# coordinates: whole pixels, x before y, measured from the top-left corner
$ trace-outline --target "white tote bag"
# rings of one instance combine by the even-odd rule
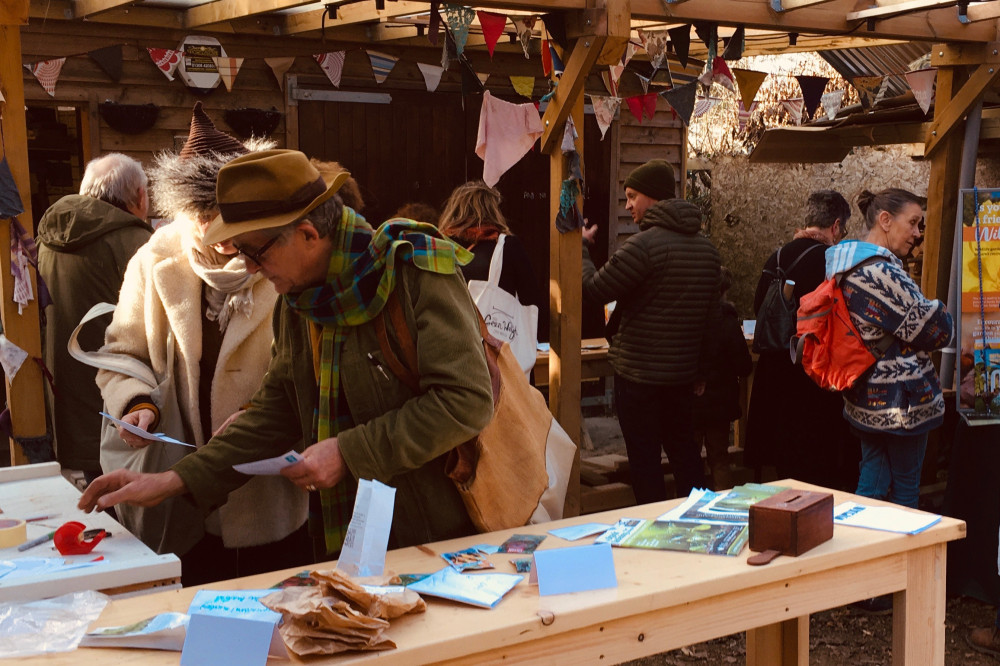
[[[522,369],[529,375],[536,362],[538,307],[533,305],[522,305],[515,296],[500,288],[499,284],[503,261],[503,251],[506,234],[500,234],[492,257],[487,281],[470,280],[468,284],[470,292],[492,335],[502,342],[508,343]]]

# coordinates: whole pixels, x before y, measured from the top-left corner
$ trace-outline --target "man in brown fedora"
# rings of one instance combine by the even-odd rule
[[[320,173],[299,151],[273,150],[241,156],[220,169],[217,191],[221,214],[205,229],[206,244],[230,240],[254,269],[267,277],[282,296],[276,310],[272,359],[263,383],[246,412],[204,446],[161,474],[140,474],[122,469],[97,479],[79,501],[83,510],[102,509],[123,502],[151,506],[169,497],[186,494],[207,512],[225,501],[226,494],[247,480],[232,465],[277,456],[295,447],[305,460],[281,470],[283,475],[312,494],[322,515],[327,554],[339,551],[351,512],[357,479],[377,479],[398,489],[392,532],[394,547],[470,534],[475,531],[455,487],[443,472],[444,454],[478,433],[492,417],[492,395],[476,310],[457,268],[469,258],[466,251],[439,236],[431,225],[398,220],[374,230],[336,195],[348,173]],[[420,390],[410,390],[387,366],[378,335],[380,313],[390,298],[398,298],[416,347]]]

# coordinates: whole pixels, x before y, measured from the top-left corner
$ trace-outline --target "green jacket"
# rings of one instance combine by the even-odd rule
[[[44,361],[53,374],[58,396],[58,409],[52,410],[55,439],[59,462],[66,468],[100,472],[99,454],[102,398],[95,381],[97,370],[70,357],[67,348],[68,338],[86,312],[97,302],[117,303],[127,264],[138,248],[147,242],[154,230],[144,221],[106,202],[89,196],[69,195],[60,199],[45,212],[37,227],[39,273],[52,293],[53,303],[45,312]],[[96,321],[81,331],[79,342],[84,349],[94,351],[104,344],[104,330]]]
[[[407,264],[398,271],[403,307],[411,331],[416,337],[421,393],[416,396],[386,367],[373,323],[351,328],[343,345],[340,383],[356,426],[338,434],[340,449],[350,473],[357,479],[375,479],[397,489],[392,531],[392,547],[401,547],[470,534],[475,531],[455,487],[443,472],[445,453],[478,434],[492,418],[492,393],[475,307],[461,276],[424,272]],[[208,512],[224,502],[228,493],[248,479],[231,468],[233,464],[273,457],[311,444],[314,414],[318,396],[308,321],[291,311],[282,299],[275,312],[275,339],[269,369],[247,412],[217,437],[173,466],[197,504]]]

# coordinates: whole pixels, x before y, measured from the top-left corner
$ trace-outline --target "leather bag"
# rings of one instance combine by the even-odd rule
[[[102,351],[84,351],[76,340],[82,327],[94,318],[114,311],[115,305],[101,302],[90,309],[73,332],[68,343],[69,353],[80,362],[102,369],[127,375],[144,383],[160,414],[158,429],[171,437],[187,442],[192,441],[192,434],[185,428],[173,381],[174,347],[173,332],[169,333],[167,344],[167,373],[159,379],[146,364],[130,356]],[[119,522],[151,549],[158,553],[184,554],[203,537],[205,515],[185,497],[173,497],[154,507],[147,507],[119,504],[115,509]],[[113,424],[105,419],[102,427],[100,461],[104,472],[126,469],[144,473],[156,473],[165,471],[194,449],[174,444],[155,442],[135,450],[124,442]]]
[[[576,445],[551,414],[541,393],[530,385],[510,346],[493,337],[480,315],[480,329],[493,389],[494,415],[489,424],[474,438],[460,445],[447,454],[446,471],[458,490],[471,519],[479,530],[488,532],[561,519],[571,470],[576,454]],[[382,354],[393,373],[416,393],[420,393],[416,359],[416,348],[397,297],[391,297],[382,316],[375,319]],[[389,342],[385,317],[390,321],[403,357],[401,361]]]

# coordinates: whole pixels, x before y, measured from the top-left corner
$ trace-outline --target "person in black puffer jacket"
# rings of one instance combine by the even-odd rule
[[[626,206],[640,230],[623,244],[599,271],[595,268],[586,247],[594,238],[596,226],[584,230],[583,297],[601,304],[617,301],[612,323],[619,323],[610,338],[609,360],[615,371],[615,400],[629,458],[633,489],[638,504],[668,499],[660,463],[661,447],[666,452],[674,474],[677,496],[687,496],[692,488],[704,486],[700,446],[695,442],[692,420],[694,396],[703,392],[708,360],[716,344],[713,334],[719,314],[720,257],[714,245],[701,234],[702,215],[700,209],[685,200],[674,198],[675,178],[672,166],[664,160],[653,160],[635,169],[625,181]]]

